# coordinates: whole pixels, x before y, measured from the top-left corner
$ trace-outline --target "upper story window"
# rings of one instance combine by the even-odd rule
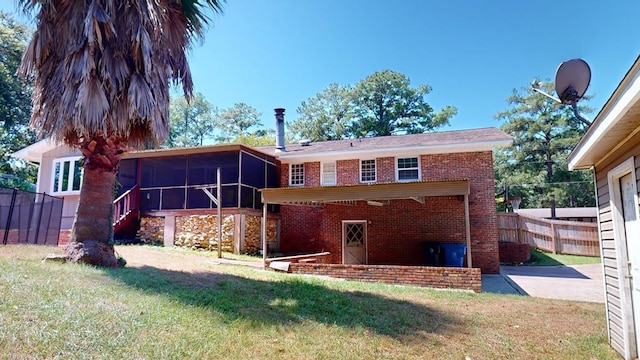
[[[367,182],[376,182],[376,159],[370,159],[368,160],[360,160],[360,182],[366,183]]]
[[[68,157],[54,160],[53,165],[52,194],[77,194],[79,193],[82,180],[82,165],[79,157]]]
[[[336,180],[336,164],[335,162],[331,162],[329,163],[322,163],[321,166],[321,185],[327,186],[328,185],[336,185],[337,181]]]
[[[289,181],[289,185],[292,186],[303,186],[304,184],[304,163],[300,163],[302,164],[290,164]]]
[[[420,180],[420,173],[419,162],[417,157],[410,157],[406,158],[396,158],[396,181],[407,181]]]

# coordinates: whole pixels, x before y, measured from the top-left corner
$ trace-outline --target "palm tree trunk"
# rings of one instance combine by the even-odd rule
[[[66,249],[67,258],[71,261],[85,263],[98,266],[117,267],[118,263],[112,243],[113,237],[113,211],[114,189],[116,177],[116,168],[123,151],[119,146],[119,142],[112,139],[104,139],[98,137],[82,145],[80,149],[86,157],[79,203],[75,216],[69,244]]]

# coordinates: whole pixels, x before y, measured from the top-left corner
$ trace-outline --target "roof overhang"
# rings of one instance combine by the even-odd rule
[[[602,109],[598,114],[585,134],[568,157],[570,170],[579,169],[588,169],[604,161],[620,147],[631,137],[637,134],[640,130],[640,56],[632,66]]]
[[[342,151],[335,151],[311,153],[307,152],[301,153],[292,153],[282,152],[275,154],[282,163],[293,163],[301,161],[309,162],[312,161],[326,161],[347,160],[356,158],[371,157],[390,157],[423,155],[471,152],[490,151],[497,147],[509,146],[512,142],[512,139],[467,143],[458,143],[434,145],[408,146],[385,148],[376,148]]]
[[[225,144],[219,144],[200,146],[186,147],[164,148],[144,150],[131,150],[125,153],[123,157],[125,159],[149,158],[154,157],[179,156],[185,155],[211,153],[229,151],[238,151],[243,148],[243,144],[233,143],[227,143]]]
[[[33,144],[19,150],[11,154],[10,156],[16,158],[24,160],[30,162],[40,163],[43,155],[45,153],[52,150],[61,145],[53,142],[47,139],[43,139]]]
[[[351,201],[367,201],[401,199],[411,199],[434,196],[451,196],[466,195],[470,192],[468,180],[454,180],[452,181],[433,181],[375,184],[364,184],[345,186],[311,187],[266,188],[261,190],[263,204],[321,205],[327,203],[337,203]]]

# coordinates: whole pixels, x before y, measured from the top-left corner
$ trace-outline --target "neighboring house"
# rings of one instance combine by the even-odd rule
[[[290,145],[275,155],[281,163],[281,188],[263,190],[263,202],[267,204],[280,204],[281,225],[280,234],[280,247],[283,252],[298,253],[329,251],[332,255],[332,262],[340,264],[401,265],[425,265],[424,247],[425,243],[467,244],[466,266],[480,267],[483,273],[499,273],[499,267],[492,148],[511,144],[512,137],[495,128],[479,129],[441,132],[410,135],[341,140]]]
[[[596,181],[599,231],[605,287],[605,296],[608,333],[610,344],[627,359],[634,359],[639,356],[640,334],[640,219],[638,195],[638,177],[640,169],[640,56],[620,83],[569,157],[569,169],[593,169]]]
[[[210,198],[215,192],[216,167],[222,167],[223,246],[235,251],[256,251],[262,247],[260,236],[260,220],[266,213],[268,220],[266,234],[269,252],[300,253],[330,251],[332,264],[425,265],[425,249],[436,243],[463,244],[468,247],[463,266],[479,268],[485,273],[499,273],[492,148],[509,145],[512,137],[495,128],[489,128],[408,135],[284,145],[283,116],[280,112],[278,145],[256,148],[235,144],[142,151],[127,153],[120,165],[118,179],[121,186],[116,207],[116,232],[126,230],[125,222],[141,217],[138,236],[169,244],[207,247],[217,235],[217,228],[212,220],[218,210]],[[38,191],[65,197],[65,229],[71,227],[80,187],[79,154],[64,146],[55,146],[43,140],[13,155],[40,164]]]
[[[555,219],[560,220],[584,222],[597,222],[597,207],[579,207],[577,208],[555,208]],[[552,217],[550,208],[536,208],[532,209],[515,209],[513,213],[547,219],[551,219]]]

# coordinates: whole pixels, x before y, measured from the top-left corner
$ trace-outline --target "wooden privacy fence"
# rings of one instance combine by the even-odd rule
[[[598,225],[594,223],[554,220],[546,219],[511,213],[499,213],[497,217],[498,233],[498,240],[504,242],[525,243],[545,251],[556,253],[589,256],[600,256],[600,251],[598,233]]]

